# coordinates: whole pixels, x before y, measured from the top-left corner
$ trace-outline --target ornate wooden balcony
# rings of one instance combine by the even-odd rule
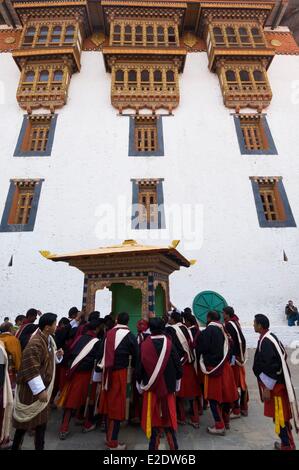
[[[53,111],[57,108],[59,108],[66,104],[69,84],[71,75],[70,69],[66,64],[60,63],[50,64],[39,63],[41,64],[29,63],[23,68],[17,92],[17,100],[21,108],[26,109],[29,113],[32,109],[41,108],[47,108]]]
[[[270,103],[272,98],[272,93],[265,68],[260,64],[244,64],[226,63],[226,62],[216,69],[219,77],[221,87],[225,106],[236,109],[244,108],[248,107],[260,110],[267,107]]]
[[[112,67],[112,80],[111,99],[112,105],[121,112],[126,108],[130,108],[136,110],[143,108],[154,110],[160,108],[164,108],[170,112],[179,105],[179,95],[178,72],[177,68],[170,64],[131,64],[133,63],[121,64],[119,63]]]
[[[233,60],[241,60],[245,61],[252,60],[262,60],[267,70],[275,54],[275,50],[268,45],[261,26],[255,23],[230,22],[226,21],[209,24],[205,35],[207,46],[209,62],[209,69],[216,72],[217,62],[222,59]]]

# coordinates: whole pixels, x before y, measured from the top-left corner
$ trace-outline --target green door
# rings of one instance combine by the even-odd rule
[[[165,314],[166,310],[165,293],[165,292],[162,286],[159,284],[156,289],[155,292],[155,313],[157,317],[161,317]]]
[[[197,295],[194,299],[193,304],[193,310],[194,314],[201,324],[206,324],[207,313],[211,310],[215,310],[221,314],[223,309],[227,304],[226,300],[219,294],[215,292],[211,291],[203,291]],[[223,320],[222,315],[221,316],[221,320]]]
[[[129,323],[129,327],[133,333],[136,333],[137,331],[136,327],[137,321],[141,319],[142,307],[142,294],[140,289],[135,289],[131,286],[127,286],[124,284],[118,283],[114,283],[110,288],[112,295],[112,309],[116,317],[120,312],[127,312],[130,317]]]

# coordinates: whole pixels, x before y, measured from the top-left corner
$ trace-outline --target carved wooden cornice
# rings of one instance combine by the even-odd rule
[[[78,0],[74,1],[70,1],[38,2],[18,2],[14,4],[14,6],[23,25],[30,19],[49,19],[47,20],[65,19],[69,20],[73,19],[81,23],[84,27],[84,32],[85,36],[89,36],[92,32],[86,0]]]
[[[110,46],[105,46],[102,50],[104,57],[106,70],[111,73],[111,68],[117,61],[136,62],[144,63],[142,62],[153,62],[159,64],[159,63],[170,62],[177,66],[179,72],[183,72],[187,53],[185,48],[145,48],[120,47]]]
[[[57,60],[61,60],[63,63],[66,59],[71,65],[71,69],[73,73],[80,70],[81,66],[80,61],[80,54],[76,47],[63,47],[59,48],[52,48],[20,49],[14,50],[12,55],[18,66],[21,70],[24,59],[27,61],[37,60],[38,62],[42,61]]]

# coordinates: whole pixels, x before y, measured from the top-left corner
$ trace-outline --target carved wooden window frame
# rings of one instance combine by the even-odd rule
[[[250,177],[255,201],[258,219],[260,227],[267,228],[297,227],[294,219],[288,199],[282,181],[282,177]]]
[[[239,144],[241,155],[276,155],[278,154],[269,126],[267,120],[266,115],[262,114],[234,114],[234,120]]]
[[[21,36],[19,44],[19,48],[50,48],[61,47],[74,46],[77,44],[80,50],[82,49],[82,40],[81,25],[77,21],[73,19],[74,20],[65,20],[45,21],[47,20],[29,21],[24,27]],[[28,35],[27,33],[29,28],[35,28],[35,33],[34,33],[32,42],[28,43],[24,42],[24,41]],[[61,29],[61,33],[58,41],[53,42],[52,39],[54,30],[58,27],[62,28]],[[46,38],[44,42],[39,42],[40,34],[42,28],[48,28]],[[66,38],[70,35],[67,31],[69,27],[74,27],[73,37],[73,41],[66,41]]]
[[[0,226],[0,232],[12,232],[33,231],[34,229],[41,190],[43,179],[14,179],[10,181],[10,186]]]
[[[123,46],[146,47],[179,47],[180,43],[178,26],[175,21],[152,20],[142,21],[137,19],[133,20],[125,19],[114,19],[110,25],[110,31],[109,46]],[[131,27],[131,40],[126,37],[126,27]],[[169,29],[173,27],[173,33],[170,37],[174,37],[174,41],[169,41]],[[148,28],[152,28],[152,32],[151,34],[152,40],[148,42]],[[161,32],[158,33],[158,28],[160,31],[163,27],[164,34],[164,38],[161,42]],[[137,26],[141,31],[136,34]],[[138,41],[135,40],[138,33]],[[140,35],[142,35],[142,40],[140,40]],[[117,32],[114,30],[117,26]]]
[[[129,144],[129,156],[143,157],[160,156],[164,156],[164,144],[163,135],[162,116],[152,115],[137,115],[135,116],[130,116]],[[144,128],[148,128],[146,130],[152,129],[154,133],[154,145],[148,146],[138,145],[138,131],[142,132]]]
[[[251,48],[255,49],[264,48],[268,47],[267,41],[262,27],[259,23],[253,22],[242,22],[217,21],[209,23],[207,31],[207,43],[211,45],[216,48],[225,48],[229,49],[234,48],[246,49]],[[247,44],[242,41],[242,34],[240,34],[240,28],[244,28],[246,30],[249,41]],[[221,43],[217,43],[214,32],[214,28],[218,28],[222,31],[217,35],[222,37]],[[227,30],[232,27],[234,34],[229,34]],[[257,29],[259,33],[258,35],[254,35],[252,31]],[[235,37],[236,41],[231,41],[228,37]],[[261,38],[261,41],[255,41],[257,37]]]
[[[163,179],[132,179],[133,187],[133,195],[132,206],[133,210],[132,217],[132,229],[161,229],[165,228],[164,202],[163,193]]]
[[[14,157],[43,157],[51,155],[57,119],[57,114],[35,114],[33,115],[26,115],[24,116],[20,134],[18,140],[14,153]],[[34,127],[39,127],[41,130],[44,129],[44,133],[43,140],[44,144],[42,149],[38,150],[39,149],[32,150],[30,144],[31,134]],[[47,130],[49,132],[45,135]]]

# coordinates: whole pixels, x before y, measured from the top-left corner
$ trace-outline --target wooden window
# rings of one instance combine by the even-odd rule
[[[268,144],[264,129],[263,128],[261,120],[259,117],[255,118],[256,117],[247,116],[240,119],[240,123],[246,150],[268,150]]]
[[[34,229],[36,218],[38,205],[42,187],[43,179],[33,180],[27,179],[21,180],[10,180],[10,184],[8,193],[0,225],[0,232],[12,232],[33,231]]]
[[[175,31],[173,27],[169,27],[168,30],[168,43],[171,45],[177,44],[176,43]]]
[[[47,144],[48,140],[50,123],[42,124],[36,123],[32,123],[31,126],[29,138],[28,147],[25,151],[38,151],[42,152],[46,151]]]
[[[165,45],[164,28],[162,26],[158,26],[157,31],[157,41],[159,46],[161,45]]]
[[[153,27],[151,26],[147,26],[146,29],[146,41],[147,45],[154,45],[154,40]]]
[[[261,31],[259,28],[253,27],[255,28],[251,28],[251,32],[255,46],[258,47],[265,47],[265,44],[263,36]]]
[[[281,199],[277,185],[277,181],[265,179],[266,180],[258,180],[258,184],[259,192],[262,203],[264,214],[267,221],[285,221],[285,215]]]
[[[58,44],[60,43],[62,30],[61,26],[54,26],[51,33],[50,43],[53,44]]]
[[[168,84],[173,84],[175,81],[175,76],[173,71],[171,70],[167,70],[166,75],[166,80]]]
[[[139,183],[138,203],[139,205],[139,224],[142,225],[146,224],[147,226],[156,225],[158,222],[158,213],[157,190],[157,186],[155,182],[149,182],[145,181]]]
[[[49,136],[51,121],[51,116],[45,115],[41,116],[35,115],[29,117],[27,128],[22,141],[21,148],[21,152],[38,152],[42,153],[46,151]]]
[[[65,43],[69,44],[74,42],[74,38],[75,30],[74,26],[70,25],[66,27],[64,38],[64,43]]]
[[[140,119],[135,119],[135,147],[136,151],[141,152],[155,152],[157,149],[157,143],[158,139],[157,134],[157,126],[156,119],[145,119],[138,120]]]
[[[162,86],[162,72],[159,70],[155,70],[154,73],[154,85],[155,87],[160,86]]]
[[[213,30],[213,34],[216,45],[217,46],[224,46],[225,44],[225,42],[222,30],[220,27],[214,27]]]
[[[37,44],[40,45],[46,45],[47,41],[48,33],[49,30],[47,26],[44,26],[40,28],[37,40]]]
[[[137,24],[135,31],[135,45],[143,45],[143,30],[142,26],[138,25]]]
[[[128,75],[128,82],[130,86],[137,86],[137,72],[134,70],[129,70]]]
[[[267,83],[264,74],[261,70],[255,70],[253,71],[253,75],[256,85],[257,85],[261,87],[266,87],[267,85]]]
[[[48,82],[49,78],[49,72],[46,70],[44,70],[40,72],[39,77],[39,82]]]
[[[141,73],[141,86],[145,87],[149,87],[150,75],[148,70],[142,70]]]
[[[62,82],[63,78],[63,71],[61,70],[55,70],[53,76],[53,82]]]
[[[226,29],[226,33],[229,47],[231,47],[238,46],[238,42],[235,28],[231,27],[227,27]]]
[[[237,83],[236,75],[235,71],[231,70],[227,70],[226,73],[226,79],[229,84],[229,82],[236,83]]]
[[[115,24],[117,25],[114,25],[113,38],[113,44],[116,45],[120,44],[121,40],[121,26],[119,24]]]
[[[31,46],[33,43],[36,30],[35,27],[28,27],[26,29],[23,41],[23,46]]]
[[[29,83],[33,83],[35,76],[35,75],[34,71],[27,71],[24,76],[24,82]]]
[[[124,45],[131,45],[132,43],[132,29],[130,25],[126,25],[125,27],[124,36]]]
[[[50,156],[51,154],[55,131],[57,115],[49,114],[33,114],[29,115],[25,115],[16,147],[14,152],[14,156],[19,157],[37,157]]]
[[[241,44],[244,47],[250,47],[251,45],[251,43],[248,31],[246,27],[240,27],[239,29],[239,33]]]
[[[16,183],[16,186],[12,205],[11,210],[9,215],[8,224],[13,225],[24,225],[28,224],[32,207],[32,203],[34,195],[35,186],[35,182],[32,182],[24,180]]]
[[[115,83],[118,85],[123,85],[124,83],[124,74],[123,70],[119,69],[117,71],[116,69],[115,76]]]

